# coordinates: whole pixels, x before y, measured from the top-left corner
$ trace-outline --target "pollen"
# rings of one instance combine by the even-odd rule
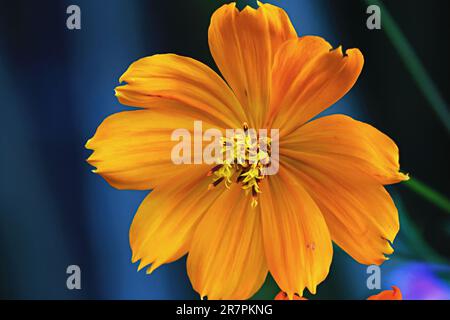
[[[260,186],[261,181],[266,177],[263,173],[263,168],[268,167],[270,162],[271,148],[271,139],[264,136],[258,136],[255,130],[250,130],[245,122],[242,130],[235,130],[233,135],[222,138],[221,142],[222,146],[221,152],[223,156],[217,160],[218,164],[208,172],[208,176],[213,178],[209,187],[210,191],[223,182],[228,190],[233,183],[240,184],[244,192],[252,197],[251,205],[254,209],[258,204],[258,195],[262,192]]]

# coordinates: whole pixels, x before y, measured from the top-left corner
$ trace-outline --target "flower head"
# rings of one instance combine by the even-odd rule
[[[402,295],[402,294],[399,288],[393,285],[392,290],[387,290],[383,291],[376,295],[371,296],[366,300],[403,300]],[[276,295],[276,296],[274,300],[307,300],[306,298],[296,295],[289,297],[285,292],[281,291]]]
[[[173,54],[154,55],[134,62],[119,80],[126,83],[116,88],[117,98],[122,104],[142,109],[113,114],[104,121],[86,147],[95,151],[87,161],[113,186],[119,189],[152,190],[138,209],[130,229],[130,241],[133,262],[140,261],[139,269],[147,267],[147,273],[188,253],[187,270],[194,289],[210,299],[247,299],[261,287],[269,270],[280,287],[289,296],[302,296],[306,287],[314,294],[317,285],[326,278],[332,259],[332,240],[358,261],[365,264],[381,264],[393,251],[391,245],[399,229],[397,209],[384,186],[407,179],[399,170],[398,149],[391,139],[373,127],[343,115],[334,115],[311,120],[346,94],[355,83],[363,67],[364,57],[358,49],[335,49],[322,38],[313,36],[298,37],[286,13],[276,6],[260,3],[257,9],[247,7],[240,12],[232,2],[220,8],[213,14],[208,34],[211,53],[225,80],[204,64],[193,59]],[[272,154],[273,141],[262,141],[268,148],[256,145],[256,153],[246,156],[240,164],[233,161],[211,165],[196,160],[203,150],[194,150],[194,164],[174,164],[170,155],[177,142],[170,139],[174,130],[180,128],[194,132],[193,121],[202,121],[203,129],[243,129],[244,136],[234,136],[247,151],[252,146],[244,135],[249,129],[279,129],[279,169],[276,175],[264,175],[264,159]]]
[[[291,297],[288,296],[285,292],[281,291],[276,295],[274,300],[307,300],[306,298],[298,296],[299,295],[294,295]]]
[[[386,290],[376,295],[374,295],[368,298],[367,300],[403,300],[402,295],[402,294],[399,288],[393,285],[392,290]]]

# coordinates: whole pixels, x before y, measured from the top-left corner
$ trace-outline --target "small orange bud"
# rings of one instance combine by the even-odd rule
[[[395,286],[392,287],[393,290],[386,290],[376,295],[374,295],[368,298],[367,300],[403,300],[402,298],[402,294],[399,288]]]
[[[274,300],[291,300],[285,292],[281,291],[276,295],[276,296]],[[292,300],[306,300],[308,299],[298,296],[300,295],[295,294]]]

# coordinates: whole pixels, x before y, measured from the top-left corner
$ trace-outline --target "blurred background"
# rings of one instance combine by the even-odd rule
[[[171,52],[196,58],[215,68],[207,43],[207,31],[211,14],[226,1],[207,0],[171,1],[142,0],[10,1],[3,0],[0,15],[1,180],[0,191],[0,299],[198,299],[186,275],[184,259],[162,267],[149,276],[132,264],[127,232],[135,212],[147,192],[114,190],[101,177],[94,175],[85,160],[91,153],[83,147],[104,118],[123,109],[114,96],[113,90],[120,76],[133,61],[148,55]],[[382,12],[382,30],[369,30],[366,26],[368,4],[379,1],[350,0],[275,0],[271,2],[287,10],[299,35],[320,35],[336,46],[342,44],[344,48],[359,47],[365,55],[366,65],[356,87],[328,112],[347,114],[373,125],[393,138],[400,147],[402,169],[413,177],[410,183],[389,188],[400,211],[401,230],[394,244],[396,252],[382,267],[382,290],[394,285],[400,286],[406,299],[450,299],[450,265],[449,144],[449,122],[446,102],[450,101],[449,92],[449,31],[447,21],[450,4],[447,0],[413,1],[385,0]],[[315,299],[363,299],[380,291],[368,290],[366,266],[360,265],[336,247],[330,276],[319,287]],[[66,285],[66,267],[73,264],[81,266],[82,290],[67,290]],[[66,8],[74,3],[81,8],[81,30],[68,30]],[[266,284],[254,298],[272,299],[278,291],[272,279],[268,278]]]

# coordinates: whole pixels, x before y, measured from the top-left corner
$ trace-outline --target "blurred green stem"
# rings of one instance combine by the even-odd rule
[[[411,74],[415,82],[426,98],[441,121],[442,121],[448,132],[450,132],[450,115],[446,103],[424,67],[405,36],[400,29],[384,5],[381,0],[365,0],[366,3],[370,5],[376,5],[380,7],[382,16],[382,27],[391,42],[397,51],[406,67]]]
[[[402,234],[405,237],[415,254],[411,257],[407,258],[407,260],[414,260],[417,256],[420,257],[426,261],[429,261],[435,263],[444,264],[448,263],[447,259],[442,257],[437,253],[433,249],[422,236],[422,232],[419,230],[411,219],[404,205],[401,196],[395,193],[395,202],[398,208],[400,219]],[[402,257],[400,253],[399,257]]]
[[[448,213],[450,213],[450,201],[443,195],[429,187],[422,182],[414,178],[407,181],[403,183],[411,190],[415,192],[427,200],[431,202]]]

